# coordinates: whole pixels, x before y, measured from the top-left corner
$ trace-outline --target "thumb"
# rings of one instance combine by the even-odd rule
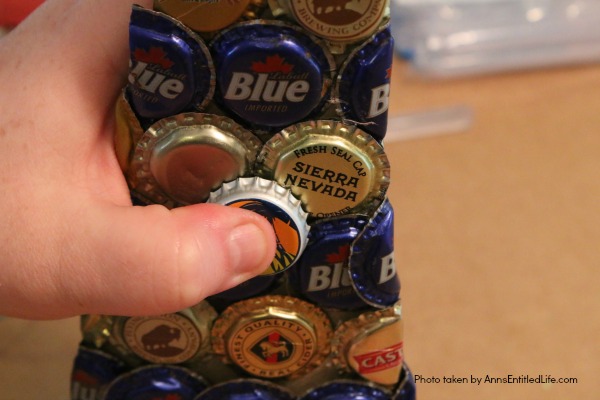
[[[127,315],[158,314],[176,311],[193,305],[210,295],[234,286],[264,271],[273,259],[275,250],[275,237],[272,227],[264,217],[249,211],[212,204],[198,204],[172,210],[156,205],[144,207],[123,207],[108,205],[96,212],[89,223],[94,232],[83,237],[86,242],[79,249],[92,249],[92,256],[86,254],[87,267],[75,274],[61,274],[62,279],[69,275],[68,282],[62,282],[61,287],[70,289],[70,307],[77,307],[76,313],[96,313],[116,315]]]

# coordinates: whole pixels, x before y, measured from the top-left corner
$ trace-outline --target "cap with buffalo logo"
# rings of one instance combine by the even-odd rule
[[[382,141],[386,133],[387,127],[387,114],[389,105],[390,83],[394,48],[391,33],[388,25],[359,47],[354,49],[340,69],[336,79],[334,97],[339,103],[338,111],[343,117],[354,121],[378,140]]]
[[[225,400],[229,399],[246,400],[295,400],[296,398],[293,394],[281,386],[272,384],[268,382],[255,379],[240,379],[222,383],[211,387],[203,392],[193,400]]]
[[[126,371],[126,367],[124,363],[116,358],[106,353],[101,351],[80,346],[77,354],[75,358],[71,376],[71,400],[85,400],[98,398],[105,385],[109,383]]]
[[[400,379],[403,362],[403,323],[401,317],[401,307],[399,303],[395,306],[384,310],[363,313],[357,317],[345,322],[337,328],[332,343],[333,363],[343,370],[350,370],[368,381],[383,385],[396,385]]]
[[[368,221],[367,216],[353,215],[315,221],[312,225],[307,247],[305,252],[297,265],[290,269],[289,275],[291,286],[305,298],[321,306],[347,310],[353,310],[367,307],[366,303],[358,295],[353,288],[348,267],[351,245],[363,229]]]
[[[267,178],[276,180],[279,184],[290,189],[305,205],[311,218],[323,218],[354,213],[370,214],[382,203],[389,184],[390,165],[382,146],[368,134],[355,126],[332,120],[318,120],[302,122],[288,127],[271,138],[264,146],[257,159],[257,172]]]
[[[133,5],[130,23],[130,47],[131,55],[127,91],[133,108],[139,117],[152,120],[191,110],[201,110],[213,97],[215,74],[209,50],[198,35],[177,20],[165,14]]]
[[[249,175],[253,169],[255,160],[262,143],[255,135],[227,117],[203,113],[184,113],[161,119],[153,124],[141,137],[136,144],[128,174],[128,179],[131,189],[152,202],[172,207],[203,202],[208,198],[211,191],[217,188],[224,182]]]
[[[279,273],[288,269],[298,260],[306,247],[308,234],[310,229],[306,221],[307,215],[303,208],[301,201],[294,197],[290,191],[275,182],[257,177],[250,178],[240,178],[232,182],[225,183],[217,190],[212,192],[208,201],[233,207],[241,208],[255,212],[265,217],[272,225],[276,235],[277,243],[275,258],[263,275],[267,275]]]
[[[286,15],[291,17],[308,31],[330,42],[331,51],[336,54],[343,53],[347,44],[354,43],[371,36],[389,15],[389,0],[268,0],[274,16]]]
[[[264,6],[265,0],[154,0],[154,6],[156,9],[166,13],[179,20],[195,31],[202,33],[208,33],[222,29],[242,19],[252,19],[257,17],[257,13]]]
[[[215,99],[240,119],[256,128],[270,129],[281,128],[308,117],[323,105],[329,93],[333,78],[334,62],[330,54],[316,39],[309,36],[299,28],[276,21],[257,20],[238,24],[218,35],[210,44],[217,73],[217,89]]]
[[[105,400],[137,400],[160,399],[170,399],[193,400],[197,394],[206,389],[208,385],[202,377],[190,370],[179,366],[159,365],[150,365],[135,369],[122,375],[108,385],[102,399]]]
[[[321,309],[311,304],[293,297],[275,295],[249,299],[233,304],[224,311],[215,322],[212,331],[213,352],[223,356],[225,361],[233,363],[248,374],[265,379],[292,378],[304,375],[321,364],[330,351],[330,340],[332,333],[331,322]]]
[[[113,317],[110,341],[113,347],[126,358],[130,359],[134,357],[148,362],[160,364],[174,364],[189,363],[205,356],[210,349],[210,332],[216,313],[207,302],[202,302],[192,307],[175,313],[153,316]]]

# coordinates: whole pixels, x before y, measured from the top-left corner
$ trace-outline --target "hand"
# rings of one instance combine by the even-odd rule
[[[42,0],[0,0],[0,26],[15,26],[44,1]]]
[[[128,23],[132,1],[116,0],[89,1],[49,0],[0,42],[0,188],[0,315],[45,319],[88,313],[123,315],[157,314],[175,311],[197,303],[207,296],[233,286],[263,271],[273,259],[276,237],[266,219],[252,212],[210,204],[201,204],[169,210],[161,206],[132,207],[127,186],[113,151],[114,102],[125,81],[128,62]],[[152,1],[136,1],[147,8]]]

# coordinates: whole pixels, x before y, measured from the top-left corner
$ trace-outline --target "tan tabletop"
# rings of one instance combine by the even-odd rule
[[[512,399],[600,399],[600,162],[600,66],[569,68],[507,74],[450,81],[425,82],[410,76],[402,65],[394,70],[392,113],[458,104],[473,106],[474,126],[463,134],[393,143],[385,148],[393,162],[391,195],[395,208],[395,254],[402,282],[403,309],[406,329],[405,354],[414,374],[442,379],[441,384],[418,384],[418,397],[423,400]],[[506,377],[510,374],[578,379],[578,384],[496,384],[444,383],[442,377]]]
[[[600,250],[600,66],[515,73],[447,81],[424,81],[411,75],[400,62],[394,69],[391,114],[462,104],[473,107],[474,122],[471,128],[460,134],[389,143],[385,147],[392,164],[392,185],[389,193],[395,208],[395,257],[400,271],[406,331],[405,356],[414,373],[426,378],[439,378],[442,383],[418,383],[419,400],[518,399],[600,399],[600,343]],[[71,362],[79,339],[77,319],[54,322],[0,321],[0,399],[66,399]],[[577,379],[578,384],[480,383],[443,383],[443,377],[506,378],[508,374]]]

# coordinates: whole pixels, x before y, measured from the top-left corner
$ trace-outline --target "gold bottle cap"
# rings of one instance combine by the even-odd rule
[[[250,210],[264,216],[272,225],[276,235],[277,243],[275,258],[263,275],[270,275],[282,272],[291,267],[299,259],[307,244],[308,240],[309,227],[307,223],[307,213],[303,210],[301,202],[287,189],[282,187],[275,182],[257,177],[250,178],[240,178],[232,182],[225,183],[222,187],[210,194],[209,202]]]
[[[210,348],[209,340],[212,323],[217,315],[213,308],[204,301],[195,306],[175,313],[156,316],[113,317],[114,322],[111,329],[111,344],[127,357],[133,355],[148,362],[162,364],[177,364],[189,362],[197,359],[207,354]]]
[[[154,7],[158,10],[163,12],[179,20],[192,29],[199,32],[208,32],[220,30],[230,25],[239,20],[246,19],[253,19],[257,17],[257,10],[263,6],[264,0],[154,0]]]
[[[239,302],[227,308],[215,322],[212,331],[213,351],[217,354],[224,356],[226,362],[232,362],[249,374],[266,379],[291,378],[303,375],[320,365],[330,351],[330,341],[332,333],[331,323],[323,311],[314,305],[289,296],[265,296]]]
[[[88,314],[86,315],[82,315],[80,321],[80,328],[83,338],[83,343],[93,346],[98,349],[102,348],[104,344],[108,342],[111,335],[111,328],[113,324],[113,317],[95,314]]]
[[[159,120],[146,131],[138,142],[134,152],[129,179],[132,189],[151,201],[171,207],[202,202],[208,198],[210,191],[219,187],[222,183],[250,173],[261,144],[259,139],[229,118],[210,114],[194,113],[185,113]]]
[[[333,362],[340,368],[345,370],[350,369],[362,377],[372,382],[384,385],[392,385],[397,384],[401,374],[403,363],[403,323],[401,317],[401,309],[399,305],[383,310],[365,313],[356,318],[345,322],[337,328],[332,346]]]
[[[135,114],[126,97],[125,89],[117,99],[115,117],[116,117],[115,144],[115,152],[120,166],[123,172],[127,173],[133,151],[133,143],[135,143],[140,139],[144,132]]]
[[[342,54],[345,50],[345,44],[354,43],[370,36],[378,29],[384,19],[389,18],[389,0],[370,0],[360,1],[338,0],[269,0],[269,5],[274,16],[288,15],[295,20],[306,30],[330,42],[330,50],[335,54]]]
[[[269,140],[259,155],[257,168],[262,176],[275,180],[281,185],[290,189],[305,205],[310,217],[321,218],[352,213],[370,213],[378,207],[383,200],[389,184],[390,165],[382,146],[368,134],[354,126],[330,120],[300,122],[285,129]]]

